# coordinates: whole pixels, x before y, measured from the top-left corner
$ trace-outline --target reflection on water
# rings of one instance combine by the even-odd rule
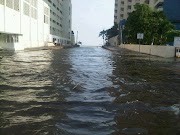
[[[56,50],[47,50],[26,52],[10,53],[1,53],[2,59],[0,59],[0,134],[5,135],[18,135],[22,134],[37,135],[41,134],[50,135],[54,134],[65,135],[90,135],[94,134],[101,135],[106,135],[110,134],[117,135],[136,135],[140,134],[145,135],[168,134],[175,135],[180,133],[180,94],[179,89],[180,85],[179,62],[172,59],[165,59],[136,54],[124,50],[118,53],[109,52],[100,48],[74,48],[76,49]]]

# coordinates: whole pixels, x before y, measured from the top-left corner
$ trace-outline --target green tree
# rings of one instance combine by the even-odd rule
[[[167,42],[173,42],[174,41],[174,37],[180,37],[180,30],[170,30],[172,31],[168,31],[166,34],[167,38]]]
[[[129,42],[134,43],[138,43],[137,37],[137,33],[144,33],[144,38],[142,41],[143,44],[150,44],[152,43],[157,45],[161,45],[166,43],[167,39],[166,33],[174,29],[174,27],[167,19],[163,12],[159,11],[153,11],[148,5],[144,4],[140,5],[141,4],[136,4],[135,7],[135,11],[134,11],[131,13],[130,13],[125,26],[124,33],[126,40],[128,39]]]
[[[99,33],[99,37],[102,37],[103,39],[103,45],[105,42],[106,41],[113,37],[118,35],[118,24],[116,23],[115,22],[114,27],[113,25],[110,29],[104,30],[103,30]]]
[[[110,29],[107,30],[107,35],[106,35],[109,40],[111,38],[118,35],[118,24],[116,23],[114,23],[114,27],[113,25]]]
[[[107,30],[103,30],[99,33],[99,37],[102,37],[103,39],[103,45],[104,45],[107,32]]]

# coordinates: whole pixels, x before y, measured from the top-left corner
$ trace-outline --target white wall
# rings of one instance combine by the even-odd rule
[[[71,0],[64,0],[63,3],[63,8],[62,6],[63,12],[63,37],[70,41],[71,41],[71,33],[72,27],[71,29],[72,21],[72,7]]]
[[[47,45],[48,41],[49,41],[50,25],[44,23],[44,9],[45,5],[49,10],[49,6],[43,1],[45,0],[37,0],[37,7],[36,9],[37,13],[37,17],[35,20],[32,16],[32,9],[31,11],[32,6],[29,4],[28,4],[30,9],[29,16],[25,15],[23,10],[23,4],[25,0],[20,0],[20,4],[19,11],[9,8],[0,4],[0,31],[1,35],[2,33],[6,35],[19,35],[19,42],[17,43],[10,43],[3,41],[2,36],[0,39],[0,46],[4,48],[4,49],[19,50],[24,50],[22,49],[27,48],[43,46]],[[15,3],[16,0],[14,0]]]
[[[169,58],[171,57],[175,57],[175,47],[173,46],[160,46],[152,45],[154,46],[150,45],[130,45],[124,44],[126,45],[120,45],[120,48],[124,48],[134,51],[142,53],[144,53],[157,56]]]
[[[117,46],[118,44],[118,36],[116,36],[111,38],[108,40],[108,41],[111,46]]]
[[[5,7],[5,23],[4,28],[5,26],[5,32],[10,33],[22,34],[20,32],[20,25],[21,27],[20,22],[21,18],[20,17],[20,12],[14,10],[7,7]]]

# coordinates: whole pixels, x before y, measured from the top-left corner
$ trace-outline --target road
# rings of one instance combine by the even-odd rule
[[[139,135],[175,135],[180,134],[180,59],[166,59],[128,51],[127,50],[111,51],[96,47],[81,47],[79,48],[32,51],[12,53],[1,53],[2,59],[0,59],[0,135],[19,135],[23,134],[30,135],[109,135]]]

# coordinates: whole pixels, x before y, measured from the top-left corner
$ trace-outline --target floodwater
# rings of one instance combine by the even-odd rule
[[[0,53],[0,135],[112,135],[180,135],[180,59],[167,59],[135,53],[124,50],[117,52],[111,52],[98,47],[87,48],[83,48],[78,48],[59,50],[58,49],[50,50],[33,51],[12,53]]]

